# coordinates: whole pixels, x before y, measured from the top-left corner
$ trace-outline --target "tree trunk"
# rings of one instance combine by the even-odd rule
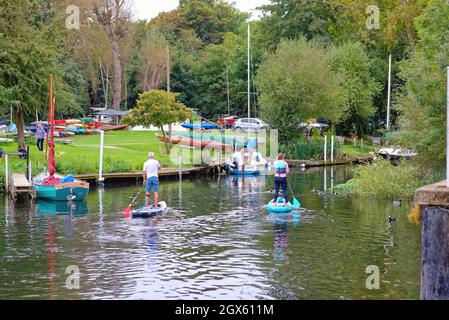
[[[22,150],[26,150],[26,146],[24,132],[24,126],[25,128],[24,119],[24,112],[21,107],[14,107],[13,109],[13,113],[14,121],[17,127],[17,129],[18,151]]]
[[[122,71],[120,57],[120,51],[119,42],[116,38],[111,40],[112,44],[113,61],[114,67],[114,92],[113,109],[118,110],[120,110],[121,99],[122,83]]]
[[[403,21],[405,28],[406,33],[411,50],[413,53],[415,50],[416,42],[415,38],[415,34],[413,22],[414,21],[410,21],[406,16]],[[403,12],[408,12],[407,8],[410,4],[411,5],[408,1],[409,0],[401,0],[401,3],[403,7]]]
[[[166,153],[169,154],[170,152],[170,141],[167,142],[166,139],[167,141],[166,137],[167,138],[166,134],[163,128],[163,126],[161,126],[160,129],[162,132],[164,138],[166,150]],[[170,137],[169,138],[170,140]]]
[[[168,141],[169,145],[169,150],[171,150],[172,145],[171,141],[172,133],[172,124],[170,124],[169,127],[169,134],[168,132],[169,139],[169,143]]]

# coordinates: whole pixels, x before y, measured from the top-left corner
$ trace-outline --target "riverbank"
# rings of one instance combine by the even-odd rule
[[[140,174],[143,162],[147,160],[148,152],[154,152],[161,163],[166,176],[179,176],[179,161],[177,151],[172,160],[165,150],[165,146],[156,137],[157,132],[143,131],[119,131],[117,132],[106,132],[104,142],[104,153],[103,174],[107,180],[133,180]],[[56,145],[55,152],[58,173],[63,174],[72,174],[84,180],[94,181],[98,178],[99,164],[100,135],[81,135],[69,138],[67,145],[62,138]],[[341,147],[341,151],[333,165],[356,164],[370,162],[375,158],[375,153],[369,154],[373,149],[367,146],[363,149],[348,145]],[[192,164],[192,157],[202,159],[188,148],[183,150],[183,175],[202,173],[212,170],[218,171],[215,167],[218,163],[214,163],[211,167],[201,161],[195,165]],[[28,138],[27,142],[30,146],[30,162],[33,175],[44,170],[44,152],[38,152],[34,144],[34,138]],[[10,169],[16,173],[26,173],[26,161],[22,160],[17,157],[9,157]],[[324,165],[324,161],[308,160],[288,160],[292,167],[300,166],[311,167]],[[15,143],[0,145],[4,152],[13,152],[18,149]],[[0,185],[2,185],[5,168],[4,157],[0,162]],[[231,154],[222,155],[222,161]],[[326,165],[331,164],[329,160]]]

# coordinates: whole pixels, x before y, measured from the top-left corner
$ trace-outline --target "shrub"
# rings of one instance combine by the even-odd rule
[[[289,143],[284,144],[280,146],[280,152],[283,152],[286,156],[287,159],[308,160],[324,160],[324,145],[323,138],[319,136],[314,136],[310,142],[303,138],[295,142]],[[340,147],[340,143],[337,141],[335,141],[334,148],[334,155],[338,154]],[[330,138],[328,137],[327,157],[330,159],[331,152],[330,143]]]
[[[394,166],[388,161],[382,160],[372,164],[360,166],[355,169],[355,177],[344,184],[337,186],[336,190],[343,191],[348,190],[354,193],[371,196],[379,198],[394,200],[411,200],[416,189],[422,186],[436,181],[437,177],[428,177],[418,171],[414,163],[409,161],[403,161],[398,166]]]

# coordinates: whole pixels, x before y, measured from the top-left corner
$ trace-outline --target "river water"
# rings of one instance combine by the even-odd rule
[[[269,215],[264,206],[272,197],[273,177],[244,178],[222,177],[177,181],[162,181],[160,193],[171,209],[163,215],[147,219],[124,219],[122,212],[139,190],[139,186],[108,187],[91,191],[85,203],[69,208],[65,204],[58,208],[50,203],[38,202],[35,206],[14,204],[3,198],[0,205],[0,299],[418,299],[420,270],[420,228],[406,220],[410,206],[396,207],[387,201],[317,192],[347,180],[351,173],[351,167],[339,167],[326,172],[322,169],[294,173],[288,178],[303,207],[300,213],[277,216]],[[371,290],[366,288],[366,280],[371,275],[365,271],[368,266],[378,266],[380,288]],[[398,219],[389,225],[387,216],[393,216]],[[74,276],[79,269],[79,282]]]

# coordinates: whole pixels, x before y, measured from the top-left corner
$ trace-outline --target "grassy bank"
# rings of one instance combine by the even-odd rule
[[[413,162],[409,161],[402,161],[398,166],[394,166],[388,161],[382,160],[371,164],[355,167],[354,178],[343,184],[336,187],[335,190],[340,191],[346,191],[366,196],[392,200],[412,200],[415,192],[419,187],[439,181],[441,177],[435,174],[429,175],[421,172]]]
[[[178,167],[178,149],[172,152],[173,160],[165,151],[165,146],[156,137],[157,132],[120,131],[118,132],[105,132],[104,164],[103,169],[104,173],[111,173],[137,171],[141,170],[143,162],[146,161],[148,152],[153,151],[163,167]],[[99,157],[100,135],[81,135],[68,138],[76,142],[72,144],[56,144],[55,152],[58,172],[62,174],[82,174],[98,172],[99,164]],[[30,146],[30,155],[33,175],[44,170],[44,153],[38,152],[34,138],[28,138],[27,142]],[[195,164],[202,164],[201,155],[199,150],[192,152],[188,149],[182,149],[183,167],[192,167],[192,157]],[[361,156],[366,155],[374,149],[368,146],[363,149],[355,148],[351,145],[344,145],[339,149],[339,154],[343,153],[352,156]],[[15,157],[10,157],[11,168],[15,172],[25,172],[26,162]],[[17,144],[13,143],[0,145],[5,152],[13,152],[17,151]],[[4,177],[4,157],[0,162],[0,185]],[[208,152],[204,152],[202,157],[207,156]]]
[[[141,170],[143,162],[147,159],[148,152],[155,152],[157,158],[165,168],[173,165],[170,161],[170,157],[165,152],[165,147],[156,137],[156,132],[140,132],[123,131],[119,132],[105,132],[104,165],[104,173],[125,172],[137,170]],[[98,172],[99,162],[99,157],[100,135],[88,135],[84,136],[75,136],[68,139],[75,140],[74,144],[64,144],[56,143],[55,152],[57,164],[57,171],[63,174],[69,173],[76,174]],[[30,145],[30,157],[34,174],[44,167],[44,153],[38,152],[37,148],[34,144],[34,138],[27,141]],[[12,169],[16,172],[25,172],[26,162],[15,157],[10,157]],[[7,145],[1,145],[4,151],[9,152],[15,152],[18,146],[14,143]],[[1,170],[4,171],[4,157],[1,162]]]
[[[370,152],[376,152],[380,149],[377,147],[366,145],[362,147],[360,146],[354,147],[354,145],[352,144],[344,144],[346,145],[342,145],[339,151],[340,156],[345,155],[349,156],[350,157],[361,157],[368,156]]]

